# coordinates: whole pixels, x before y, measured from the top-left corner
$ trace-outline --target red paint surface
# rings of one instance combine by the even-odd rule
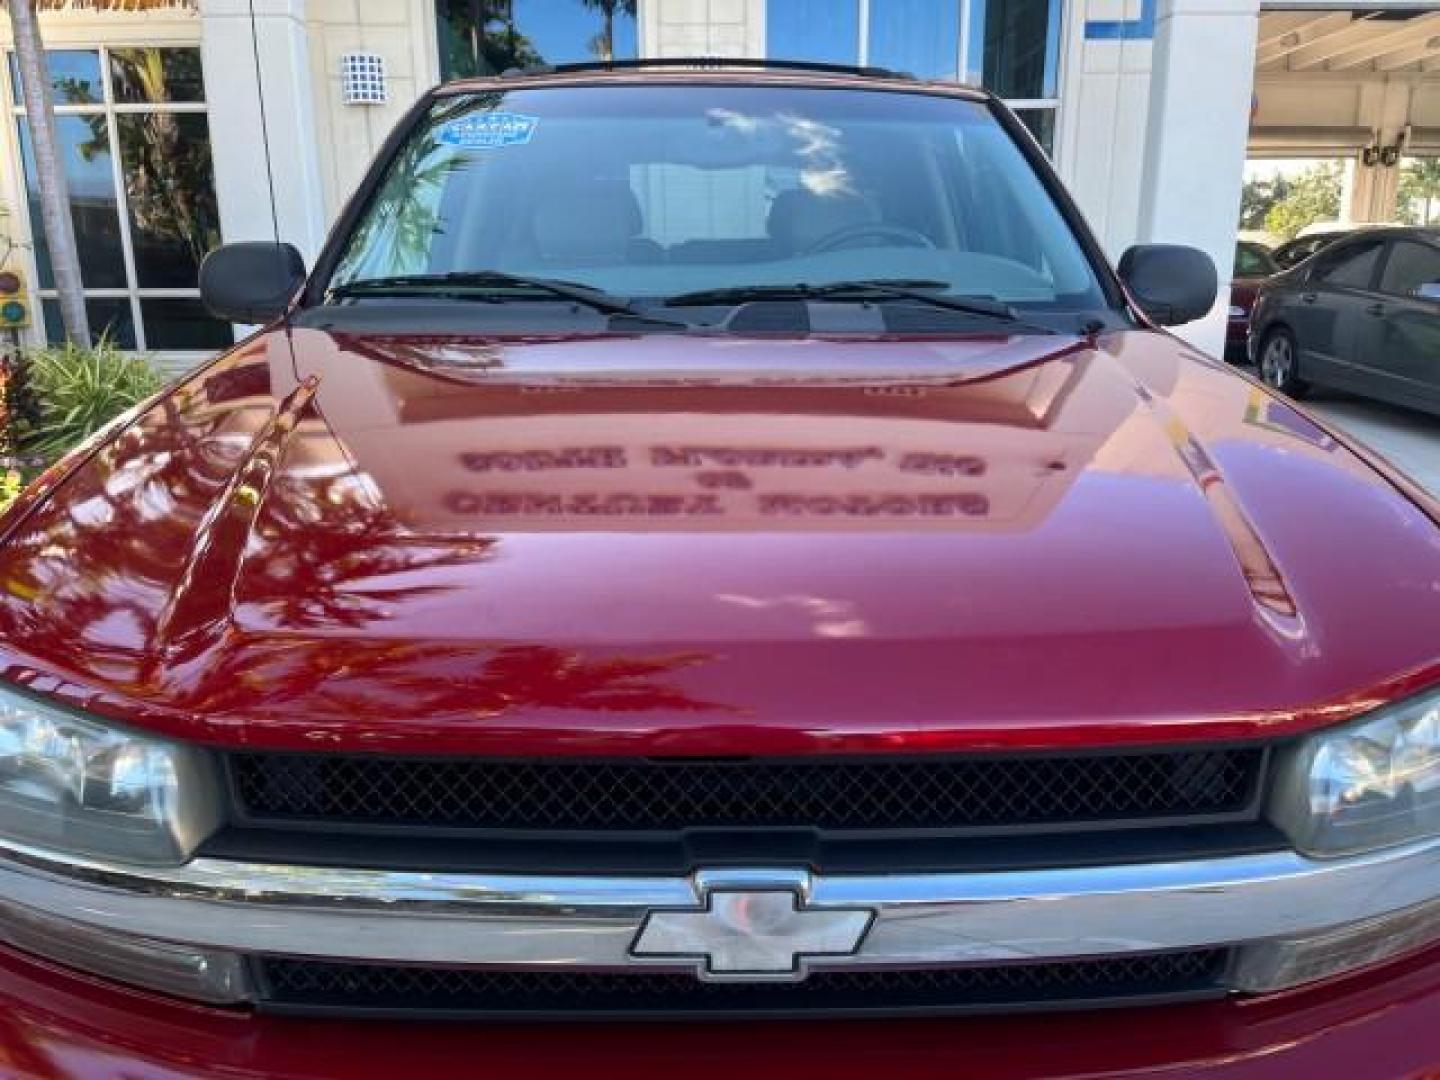
[[[1440,680],[1440,532],[1418,500],[1293,408],[1161,335],[1139,330],[1090,345],[1053,339],[885,340],[596,339],[555,341],[345,340],[315,332],[255,338],[53,473],[42,490],[0,522],[0,660],[6,678],[152,730],[229,744],[500,753],[746,753],[1094,744],[1265,735],[1329,724]],[[20,1077],[607,1075],[1045,1076],[1416,1077],[1440,1062],[1440,952],[1377,972],[1267,1001],[1036,1017],[871,1023],[548,1028],[259,1019],[152,999],[0,953],[0,1075]]]
[[[50,495],[11,514],[0,560],[0,669],[7,678],[147,728],[206,741],[279,747],[485,753],[765,753],[1040,746],[1262,736],[1335,722],[1440,679],[1440,529],[1394,485],[1295,409],[1154,331],[1115,334],[1094,345],[1066,338],[875,339],[596,338],[548,341],[348,338],[300,330],[293,355],[281,335],[262,336],[204,370],[55,479]]]
[[[1440,951],[1303,992],[1263,1000],[1082,1013],[933,1020],[680,1024],[516,1025],[328,1021],[256,1017],[182,1005],[104,986],[0,952],[0,1075],[17,1080],[177,1080],[181,1078],[313,1078],[478,1077],[719,1077],[946,1078],[1211,1077],[1239,1080],[1303,1077],[1312,1080],[1397,1080],[1435,1076],[1440,1065]]]
[[[1241,308],[1245,314],[1241,319],[1229,318],[1227,324],[1226,345],[1228,350],[1243,352],[1248,340],[1250,321],[1250,314],[1255,304],[1260,288],[1265,279],[1237,279],[1231,282],[1229,303],[1232,308]]]

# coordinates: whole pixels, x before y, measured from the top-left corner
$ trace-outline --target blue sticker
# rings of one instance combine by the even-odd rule
[[[441,143],[466,149],[489,149],[506,146],[528,144],[539,122],[537,117],[507,112],[473,113],[445,124],[439,130],[438,138]]]

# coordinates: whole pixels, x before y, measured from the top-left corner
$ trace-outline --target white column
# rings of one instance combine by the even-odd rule
[[[1413,96],[1418,85],[1408,80],[1395,80],[1384,84],[1380,119],[1378,125],[1382,148],[1402,145],[1407,125],[1411,122]],[[1395,221],[1398,209],[1400,169],[1398,162],[1388,166],[1380,164],[1374,168],[1375,178],[1373,198],[1366,221],[1387,223]]]
[[[1152,24],[1142,16],[1146,5],[1138,0],[1066,0],[1064,17],[1070,27],[1066,34],[1068,46],[1062,67],[1057,169],[1113,262],[1137,237],[1153,46]]]
[[[214,166],[223,237],[227,241],[273,239],[271,183],[266,171],[266,132],[273,180],[273,213],[280,239],[294,244],[312,264],[324,239],[326,226],[316,137],[304,0],[254,0],[253,37],[250,0],[204,0],[202,48]]]
[[[1354,92],[1356,125],[1373,133],[1372,144],[1380,149],[1403,144],[1406,129],[1412,122],[1413,98],[1420,84],[1401,77],[1384,81],[1369,81],[1358,84]],[[1341,221],[1358,223],[1387,223],[1395,220],[1398,206],[1399,162],[1389,166],[1378,160],[1368,165],[1360,158],[1350,163],[1354,176],[1347,175],[1342,191]]]
[[[1398,165],[1388,166],[1378,163],[1367,165],[1357,159],[1353,164],[1354,180],[1342,185],[1341,210],[1341,221],[1349,223],[1386,223],[1394,220],[1398,205]],[[1390,145],[1401,137],[1397,133],[1387,138],[1382,134],[1380,146]]]
[[[1221,284],[1220,295],[1209,316],[1180,330],[1181,336],[1217,356],[1223,349],[1229,278],[1232,269],[1253,89],[1259,0],[1161,0],[1157,23],[1145,151],[1139,234],[1143,242],[1187,244],[1207,251],[1215,262]]]
[[[1370,169],[1364,166],[1358,152],[1345,159],[1343,166],[1340,208],[1340,221],[1363,220],[1370,204],[1371,179],[1372,173]]]
[[[1387,223],[1395,223],[1399,210],[1399,190],[1400,168],[1398,164],[1390,166],[1379,165],[1375,170],[1377,174],[1373,200],[1367,220],[1372,222]],[[1391,145],[1400,138],[1396,134],[1387,145]]]

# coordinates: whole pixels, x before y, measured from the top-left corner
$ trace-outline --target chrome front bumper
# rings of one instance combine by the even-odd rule
[[[199,858],[179,868],[138,868],[64,856],[33,848],[0,843],[0,939],[29,947],[8,929],[28,912],[96,938],[166,943],[221,956],[275,955],[329,960],[592,970],[686,970],[713,977],[705,957],[648,956],[636,947],[648,918],[659,912],[705,911],[717,894],[791,892],[798,911],[864,911],[871,916],[849,952],[798,957],[793,971],[766,975],[800,979],[813,970],[984,964],[1148,953],[1218,946],[1240,946],[1232,989],[1272,989],[1284,982],[1259,969],[1292,960],[1294,946],[1316,945],[1336,956],[1352,941],[1371,941],[1396,927],[1396,947],[1412,948],[1440,934],[1440,842],[1426,842],[1358,857],[1321,861],[1286,852],[1151,864],[1006,872],[834,877],[780,868],[712,870],[685,877],[528,876],[400,872],[254,864]],[[1371,949],[1359,961],[1384,958]]]

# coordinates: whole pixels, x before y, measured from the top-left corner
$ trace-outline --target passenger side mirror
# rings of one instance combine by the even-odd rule
[[[1194,321],[1206,315],[1214,306],[1218,293],[1218,279],[1214,263],[1206,253],[1197,249],[1178,245],[1138,245],[1126,250],[1119,263],[1119,275],[1137,304],[1149,319],[1162,326],[1172,326]]]
[[[1417,287],[1414,294],[1416,298],[1424,300],[1436,301],[1440,301],[1440,281],[1424,283]]]
[[[199,273],[199,284],[202,301],[211,314],[225,321],[244,324],[266,324],[282,316],[306,278],[304,259],[292,245],[273,242],[238,242],[215,249],[204,258]]]

